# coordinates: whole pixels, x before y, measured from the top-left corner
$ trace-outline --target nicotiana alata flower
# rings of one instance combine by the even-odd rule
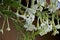
[[[8,26],[6,30],[8,31],[12,30],[10,28],[8,17],[7,19],[7,26]]]
[[[39,9],[42,13],[43,8],[43,6],[42,8],[40,5]]]
[[[52,35],[56,36],[54,35],[59,34],[59,31],[55,30]]]
[[[10,31],[11,30],[10,27],[6,27],[8,28],[5,30]]]
[[[57,9],[58,8],[53,5],[53,8],[52,5],[49,9],[50,13],[55,12]]]
[[[3,29],[0,29],[0,31],[3,35]]]
[[[45,27],[40,29],[42,29],[40,33],[38,33],[42,36],[48,33],[48,32],[52,31],[52,25],[48,25],[48,28],[47,26],[43,26]]]
[[[32,9],[37,10],[38,10],[38,5],[36,4],[32,6]]]
[[[58,25],[54,26],[58,29],[60,29],[60,25]]]
[[[35,14],[36,12],[36,10],[32,8],[27,8],[26,11],[27,12],[30,14]]]
[[[45,0],[37,0],[37,3],[41,5],[42,6],[46,5],[45,4]]]
[[[46,34],[51,31],[52,31],[52,24],[49,24],[48,20],[44,21],[40,26],[39,28],[38,26],[38,30],[42,30],[41,31],[39,34],[42,36]]]
[[[26,19],[26,16],[25,15],[21,15],[17,13],[14,14],[18,17],[20,17]]]
[[[25,23],[24,28],[26,28],[26,31],[30,31],[37,30],[37,29],[32,23],[34,20],[35,17],[32,13],[29,17],[29,18],[26,19],[26,25]]]
[[[31,31],[35,30],[36,32],[37,28],[36,29],[35,25],[31,24],[26,24],[25,23],[24,28],[26,28],[26,31]]]
[[[34,21],[35,16],[32,14],[28,17],[30,18],[26,18],[26,23],[30,24],[31,23]]]
[[[58,1],[56,0],[50,0],[52,1],[52,5],[48,5],[47,9],[48,8],[50,12],[50,13],[54,12],[59,9],[58,5]]]
[[[48,25],[48,20],[47,20],[43,22],[42,21],[41,25],[42,29],[45,25]]]

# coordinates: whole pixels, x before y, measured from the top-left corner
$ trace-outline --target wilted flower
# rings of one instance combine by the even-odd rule
[[[52,31],[52,24],[50,25],[48,25],[47,30],[46,28],[45,32],[49,32]]]

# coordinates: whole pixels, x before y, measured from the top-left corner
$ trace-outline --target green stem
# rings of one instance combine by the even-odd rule
[[[27,8],[29,5],[29,0],[26,0],[27,4]]]
[[[57,20],[59,26],[59,18],[58,13],[56,13],[57,15]]]
[[[32,32],[32,40],[34,40],[35,39],[34,30]]]
[[[40,16],[39,14],[40,22],[41,24],[42,22],[42,14],[40,13],[39,12]]]
[[[55,26],[54,19],[54,14],[52,14],[52,19],[53,31],[56,31],[57,30]]]
[[[39,27],[39,16],[37,22],[37,27]]]
[[[31,0],[31,7],[33,7],[35,0]]]

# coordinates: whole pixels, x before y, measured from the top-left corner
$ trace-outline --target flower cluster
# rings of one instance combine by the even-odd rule
[[[59,11],[56,10],[59,10],[60,7],[60,0],[50,0],[50,4],[49,5],[47,5],[46,0],[31,0],[32,2],[31,2],[31,7],[28,7],[29,3],[27,2],[27,6],[26,7],[23,5],[21,3],[19,4],[20,6],[18,6],[18,4],[17,5],[16,7],[18,6],[18,8],[16,9],[17,10],[17,12],[14,12],[11,10],[10,6],[8,6],[8,8],[4,10],[3,9],[0,9],[3,10],[1,14],[3,14],[5,19],[4,19],[3,25],[2,25],[2,29],[0,30],[0,32],[2,32],[3,35],[3,29],[4,29],[4,26],[7,21],[7,29],[5,30],[10,31],[11,29],[10,28],[9,20],[8,20],[10,17],[11,19],[16,20],[14,22],[16,21],[17,24],[19,28],[20,27],[22,23],[24,23],[24,25],[22,25],[23,27],[22,28],[25,28],[25,30],[23,30],[28,32],[28,31],[31,31],[33,35],[33,32],[34,32],[34,35],[33,36],[35,36],[35,34],[40,34],[42,36],[48,33],[48,32],[53,31],[53,35],[55,35],[59,33],[59,31],[57,29],[60,29],[60,23],[59,23],[60,18],[58,16],[59,13],[58,13]],[[56,19],[58,23],[57,25],[56,25],[54,20]],[[23,18],[24,22],[21,22],[20,18]],[[15,2],[12,1],[11,3],[15,4]],[[14,6],[11,4],[11,6],[13,6],[14,7],[15,5]],[[35,24],[33,23],[36,22]],[[35,3],[35,1],[37,2]],[[46,11],[45,9],[47,9]],[[18,23],[21,23],[21,24]],[[17,2],[18,3],[18,1]],[[4,12],[6,12],[4,13]],[[19,0],[20,1],[20,0]],[[8,4],[7,4],[8,5]],[[9,9],[10,8],[10,9]],[[8,10],[7,9],[8,9]],[[7,10],[7,11],[6,11]],[[21,13],[21,14],[20,14]],[[50,14],[49,13],[50,13]],[[55,17],[56,16],[56,17]],[[0,17],[1,18],[1,17]],[[37,18],[36,18],[37,17]],[[35,19],[36,18],[36,19]],[[35,21],[36,20],[36,21]],[[36,21],[37,21],[37,22]],[[20,25],[20,26],[19,25]],[[38,32],[39,31],[39,32]]]
[[[55,23],[53,23],[53,21],[49,19],[49,17],[46,17],[49,16],[48,13],[44,13],[44,14],[47,14],[47,16],[46,15],[43,15],[43,7],[48,8],[48,10],[47,11],[50,11],[50,13],[52,13],[53,16],[53,13],[55,13],[55,11],[57,11],[60,8],[59,4],[60,3],[59,0],[50,0],[50,2],[51,4],[46,7],[45,7],[46,6],[46,0],[37,0],[37,4],[34,4],[34,5],[33,4],[31,8],[26,8],[25,14],[24,15],[20,15],[19,13],[16,13],[17,16],[19,17],[22,17],[24,20],[27,20],[25,21],[25,25],[24,26],[25,29],[26,29],[26,31],[34,31],[35,30],[35,31],[38,31],[39,30],[40,32],[38,34],[40,34],[42,36],[48,33],[48,32],[50,32],[50,31],[54,31],[53,35],[55,35],[59,33],[57,30],[57,29],[60,29],[60,25],[54,25]],[[38,14],[39,13],[39,15],[37,16],[40,19],[40,21],[42,21],[42,23],[41,24],[38,22],[39,25],[39,27],[36,27],[35,25],[33,25],[33,21],[35,20],[35,16],[36,16],[36,14]],[[46,18],[43,18],[43,16],[45,16]],[[55,27],[56,31],[54,30]],[[42,13],[39,13],[39,12],[42,12]],[[48,18],[47,20],[46,18]],[[52,18],[54,20],[54,18]],[[43,21],[42,20],[43,19]],[[37,20],[37,21],[39,21]],[[44,21],[44,20],[46,20]],[[50,22],[52,22],[50,23]],[[42,15],[43,15],[43,16]]]

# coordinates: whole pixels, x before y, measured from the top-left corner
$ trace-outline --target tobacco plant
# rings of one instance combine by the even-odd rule
[[[58,33],[60,32],[56,29],[60,29],[60,24],[59,19],[60,21],[59,13],[60,15],[59,11],[60,12],[59,10],[60,6],[60,0],[49,0],[50,3],[48,4],[46,0],[1,0],[0,3],[0,18],[2,18],[3,16],[4,20],[2,26],[2,28],[0,28],[0,33],[1,31],[2,35],[4,34],[4,30],[3,30],[5,26],[5,23],[7,23],[7,28],[6,29],[7,31],[11,31],[9,20],[11,20],[14,26],[14,27],[17,31],[17,34],[19,32],[21,37],[20,38],[19,40],[35,40],[36,35],[38,35],[42,36],[48,33],[49,32],[53,31],[52,35],[60,34]],[[27,2],[23,4],[22,1],[26,1]],[[57,25],[56,22],[54,20],[57,20]],[[27,5],[24,5],[25,4]],[[17,40],[18,40],[18,39],[17,38]]]

